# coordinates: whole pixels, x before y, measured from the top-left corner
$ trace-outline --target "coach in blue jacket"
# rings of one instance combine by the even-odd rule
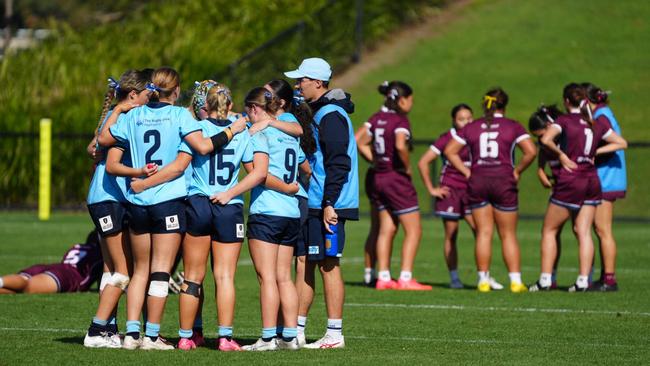
[[[358,220],[359,192],[357,150],[353,127],[348,114],[355,110],[348,94],[339,89],[329,89],[329,81],[332,73],[330,66],[325,60],[318,58],[304,59],[297,70],[284,73],[288,78],[296,79],[299,89],[311,108],[314,116],[312,126],[317,144],[317,151],[308,158],[312,171],[308,195],[309,213],[305,237],[308,253],[305,278],[307,285],[298,289],[300,296],[299,319],[298,318],[299,342],[304,343],[304,331],[307,313],[313,300],[314,278],[313,274],[317,263],[322,275],[328,316],[328,325],[326,335],[319,340],[304,347],[307,348],[341,348],[345,345],[342,333],[342,317],[344,298],[344,285],[340,269],[340,262],[345,242],[345,220]],[[336,233],[337,248],[326,247],[326,235]]]

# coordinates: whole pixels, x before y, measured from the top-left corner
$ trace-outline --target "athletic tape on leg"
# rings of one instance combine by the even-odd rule
[[[112,275],[110,272],[103,272],[100,283],[99,290],[100,292],[103,291],[107,284],[110,282]]]
[[[128,285],[130,281],[130,277],[126,275],[116,272],[111,276],[111,279],[109,283],[113,286],[119,288],[124,291]]]
[[[170,274],[163,272],[156,272],[151,274],[148,295],[156,297],[160,297],[163,298],[168,296],[169,288],[169,284]]]
[[[201,293],[202,287],[202,285],[197,283],[186,280],[185,280],[183,284],[183,286],[181,290],[181,293],[194,296],[194,297],[199,298]]]

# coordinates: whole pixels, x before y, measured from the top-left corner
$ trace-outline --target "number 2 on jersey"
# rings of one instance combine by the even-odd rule
[[[479,144],[480,154],[479,154],[481,158],[498,158],[499,147],[496,139],[499,133],[500,132],[482,132],[479,137]]]
[[[145,154],[145,160],[146,164],[152,163],[156,164],[160,166],[163,164],[162,160],[156,160],[152,158],[154,154],[160,147],[161,142],[160,133],[158,130],[147,130],[144,135],[144,142],[149,143],[153,138],[153,145],[149,148]]]

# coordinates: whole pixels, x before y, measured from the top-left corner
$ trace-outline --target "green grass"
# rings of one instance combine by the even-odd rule
[[[432,140],[450,127],[449,112],[454,105],[464,101],[473,107],[476,115],[481,113],[480,102],[484,92],[492,86],[500,85],[510,94],[507,114],[527,127],[529,115],[543,102],[561,104],[563,86],[572,81],[590,81],[612,92],[611,105],[622,127],[624,136],[630,141],[649,140],[650,135],[645,116],[650,114],[646,88],[650,80],[649,63],[650,3],[642,1],[612,1],[604,0],[585,1],[504,0],[500,1],[476,1],[463,11],[455,21],[439,31],[439,35],[421,41],[411,50],[394,58],[395,62],[368,73],[350,91],[357,106],[352,118],[358,126],[377,110],[382,100],[375,87],[384,80],[404,80],[414,88],[415,106],[409,117],[415,138]],[[617,204],[617,214],[647,217],[650,204],[650,191],[645,183],[650,177],[650,149],[627,150],[628,163],[628,199]],[[520,185],[522,213],[543,213],[548,195],[541,187],[532,169],[524,175]],[[417,178],[416,183],[422,203],[428,202],[426,191]],[[424,149],[419,147],[411,157],[414,169]]]
[[[295,364],[309,362],[324,364],[346,363],[353,364],[586,364],[641,364],[650,361],[648,328],[650,324],[650,300],[647,288],[650,230],[642,224],[615,224],[615,232],[620,244],[618,277],[621,291],[617,293],[570,294],[562,291],[538,294],[513,294],[506,292],[480,294],[473,290],[450,290],[444,287],[448,279],[442,256],[442,235],[439,220],[426,219],[423,239],[414,274],[422,281],[434,284],[434,291],[425,293],[379,292],[359,286],[363,268],[361,259],[368,223],[365,217],[361,222],[349,223],[347,244],[343,269],[346,285],[345,331],[347,348],[343,350],[284,352],[257,354],[223,354],[207,348],[188,353],[177,351],[163,353],[130,352],[119,350],[89,350],[82,347],[82,338],[97,303],[97,293],[0,296],[0,364],[81,364],[164,363]],[[82,240],[91,224],[86,214],[55,214],[50,222],[38,222],[33,213],[0,213],[0,236],[4,238],[0,250],[0,273],[10,273],[34,263],[56,261],[71,243]],[[236,280],[237,308],[235,320],[235,337],[245,342],[251,342],[258,336],[260,325],[257,281],[246,250],[243,251]],[[523,279],[529,283],[538,276],[540,221],[523,221],[519,229],[522,251]],[[576,244],[570,233],[565,233],[559,280],[561,286],[569,286],[577,274]],[[464,227],[459,238],[461,279],[472,285],[475,279],[471,236]],[[314,339],[320,336],[325,326],[324,306],[320,289],[308,322],[308,337]],[[164,334],[175,339],[178,325],[178,296],[170,296],[162,328]],[[205,326],[211,344],[215,334],[215,313],[212,280],[206,282]],[[497,279],[506,283],[507,275],[496,240],[492,271]],[[122,303],[119,319],[120,327],[124,329],[124,307]],[[394,263],[393,270],[398,271],[398,264]]]

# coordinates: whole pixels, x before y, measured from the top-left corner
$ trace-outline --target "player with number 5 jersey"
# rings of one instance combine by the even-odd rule
[[[536,149],[524,127],[517,122],[504,116],[509,96],[500,88],[493,88],[485,94],[483,100],[484,117],[476,120],[466,126],[461,130],[453,134],[453,139],[447,145],[444,152],[450,163],[468,179],[469,204],[476,224],[476,258],[479,280],[477,288],[482,292],[491,291],[489,270],[491,259],[491,243],[495,222],[501,239],[504,259],[508,268],[511,292],[522,292],[528,290],[521,280],[519,244],[516,235],[518,200],[517,183],[521,174],[532,162],[536,155]],[[468,146],[472,159],[470,168],[465,166],[459,154],[464,146]],[[514,152],[516,146],[524,153],[519,162],[515,167]]]
[[[413,106],[413,91],[406,83],[399,81],[385,82],[379,86],[379,92],[385,96],[384,107],[369,119],[366,136],[361,136],[359,146],[371,145],[374,171],[373,186],[371,200],[378,209],[379,229],[376,246],[378,277],[375,287],[379,290],[393,289],[406,290],[431,290],[431,286],[419,283],[412,276],[413,265],[421,237],[421,223],[417,195],[411,180],[411,170],[409,164],[409,141],[411,137],[410,125],[407,115]],[[402,249],[402,260],[399,281],[392,280],[390,273],[390,262],[392,245],[399,223],[404,227],[405,233]]]

